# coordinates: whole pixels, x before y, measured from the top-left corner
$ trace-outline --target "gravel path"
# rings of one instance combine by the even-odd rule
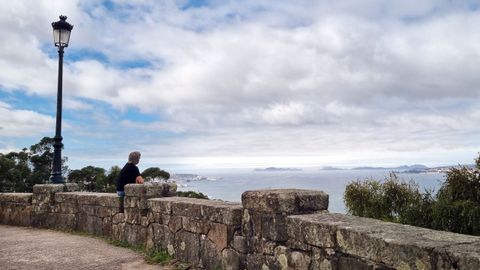
[[[129,249],[113,246],[102,240],[92,237],[75,235],[56,231],[23,227],[19,227],[0,225],[0,269],[16,270],[31,269],[41,270],[46,269],[126,269],[153,270],[170,270],[170,267],[163,267],[156,265],[150,265],[145,263],[141,255]]]

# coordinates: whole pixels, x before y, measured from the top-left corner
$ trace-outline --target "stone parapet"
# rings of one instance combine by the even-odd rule
[[[267,189],[265,190],[261,190],[247,191],[242,194],[242,204],[245,209],[263,213],[284,214],[290,214],[305,213],[322,210],[328,210],[329,195],[322,191],[318,191],[299,189]]]
[[[316,249],[323,252],[316,252],[322,254],[325,261],[329,261],[333,269],[340,268],[341,263],[354,262],[361,258],[361,263],[371,266],[395,269],[480,269],[480,237],[471,236],[427,229],[393,223],[383,222],[375,219],[363,218],[334,213],[323,212],[309,215],[288,216],[287,221],[289,239],[294,239],[297,243],[290,243],[290,248],[301,249],[308,253]]]
[[[32,193],[0,193],[0,224],[16,225],[21,226],[30,226],[31,222],[32,210]]]
[[[173,185],[126,185],[125,213],[119,213],[119,197],[112,193],[73,192],[76,186],[56,185],[40,185],[34,187],[34,193],[0,193],[0,223],[6,224],[52,228],[66,230],[79,230],[147,247],[163,249],[180,260],[191,263],[195,269],[316,269],[344,270],[351,269],[391,270],[396,269],[468,269],[480,269],[480,237],[470,236],[432,230],[327,212],[328,195],[320,191],[296,190],[265,190],[244,192],[242,204],[211,200],[206,200],[178,197],[169,197],[176,189]]]
[[[199,267],[207,269],[231,269],[233,263],[237,270],[243,255],[235,247],[234,241],[235,235],[239,235],[243,208],[239,203],[189,198],[169,197],[167,198],[149,199],[148,204],[151,211],[150,216],[151,226],[148,239],[152,241],[146,246],[166,250],[172,255],[181,260],[187,261]]]

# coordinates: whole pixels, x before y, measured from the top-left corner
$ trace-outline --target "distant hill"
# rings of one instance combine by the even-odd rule
[[[424,171],[429,169],[430,168],[426,166],[421,164],[415,164],[413,165],[404,165],[396,167],[356,167],[351,169],[354,170],[391,170],[410,171],[414,172],[417,171]]]
[[[321,170],[342,170],[344,169],[330,166],[323,166],[325,167],[321,168]]]
[[[273,167],[269,167],[267,168],[257,168],[253,170],[256,171],[302,171],[302,169],[296,168],[281,168]]]

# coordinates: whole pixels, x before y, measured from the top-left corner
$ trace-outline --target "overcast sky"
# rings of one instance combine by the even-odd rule
[[[0,152],[16,151],[36,143],[44,136],[54,136],[58,55],[53,43],[51,23],[63,13],[74,26],[69,46],[65,51],[63,136],[70,167],[123,165],[130,150],[141,150],[143,167],[178,168],[290,166],[339,166],[425,164],[429,166],[472,163],[480,150],[480,6],[479,0],[425,0],[407,1],[403,0],[233,1],[170,1],[124,0],[110,1],[78,0],[64,1],[17,0],[4,2],[0,11]]]

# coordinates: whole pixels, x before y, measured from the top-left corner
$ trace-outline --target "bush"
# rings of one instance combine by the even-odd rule
[[[396,174],[391,173],[389,177],[382,182],[377,180],[370,179],[365,181],[358,181],[348,184],[344,195],[345,204],[349,213],[354,215],[379,219],[386,221],[398,222],[402,221],[404,223],[411,224],[415,222],[419,215],[423,215],[423,211],[429,211],[429,197],[419,191],[418,185],[413,182],[400,182]]]
[[[413,182],[400,182],[394,173],[389,178],[382,182],[377,180],[370,179],[363,181],[356,181],[347,185],[344,198],[348,213],[359,216],[374,218],[406,224],[473,235],[480,235],[480,157],[475,160],[475,167],[471,168],[464,166],[457,168],[450,168],[446,175],[446,179],[435,196],[432,191],[420,192],[418,185]]]
[[[200,192],[190,191],[177,191],[176,194],[176,196],[181,197],[195,198],[202,199],[209,199],[208,196]]]

